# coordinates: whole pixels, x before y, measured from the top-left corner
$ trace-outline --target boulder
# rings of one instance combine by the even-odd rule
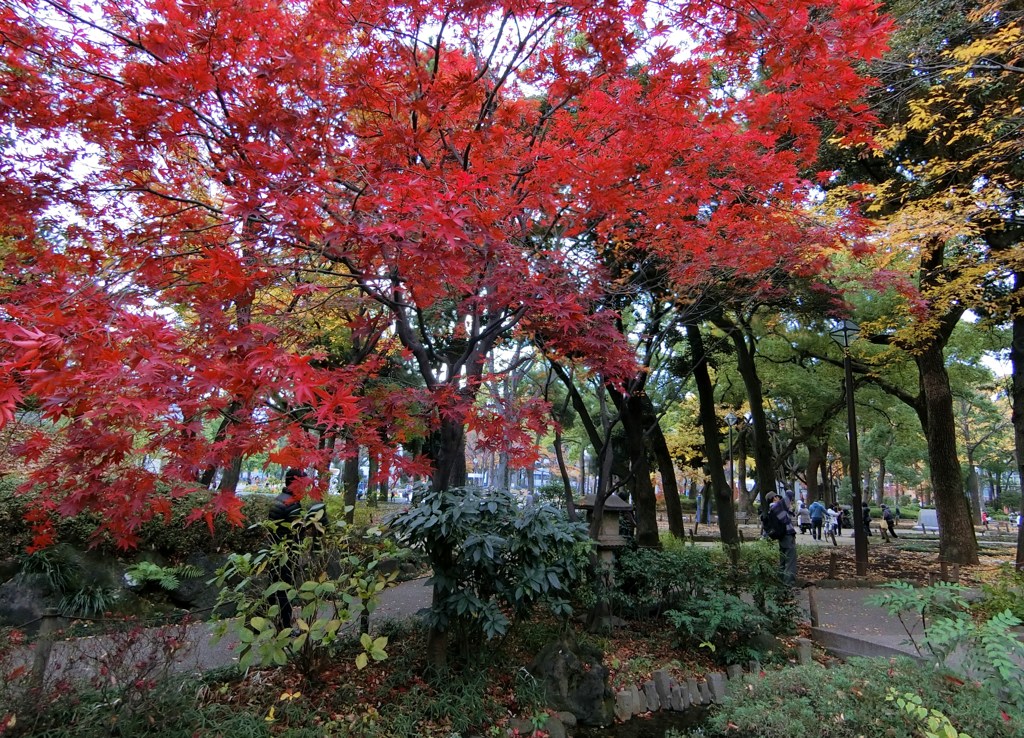
[[[603,665],[601,652],[595,648],[581,644],[568,637],[563,637],[544,647],[535,659],[529,669],[530,673],[542,683],[545,688],[547,703],[552,709],[573,713],[581,725],[602,727],[613,723],[614,701],[607,683],[608,669]]]
[[[38,620],[47,608],[57,607],[60,597],[52,592],[41,575],[28,575],[23,577],[14,577],[0,586],[0,624],[20,628],[25,627],[30,632],[35,632],[38,626]]]
[[[184,563],[198,568],[203,572],[200,576],[188,579],[181,578],[178,587],[169,594],[171,600],[176,606],[193,611],[201,611],[212,610],[218,599],[219,589],[215,583],[209,584],[211,580],[215,578],[217,569],[226,563],[227,556],[219,554],[209,555],[200,551],[191,553]]]

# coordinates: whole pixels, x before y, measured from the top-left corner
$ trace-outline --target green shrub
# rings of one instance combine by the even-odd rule
[[[791,588],[783,584],[778,575],[779,553],[777,544],[768,540],[760,540],[740,547],[738,569],[734,570],[732,584],[734,590],[748,592],[759,611],[768,618],[772,632],[779,633],[788,633],[793,631],[797,622],[801,619],[800,611]]]
[[[215,519],[213,535],[204,522],[186,524],[187,517],[195,508],[209,501],[213,494],[203,488],[186,496],[172,500],[170,520],[159,517],[144,523],[139,530],[139,549],[156,551],[171,560],[178,561],[197,551],[214,552],[255,550],[260,541],[247,526],[233,526],[222,515]],[[11,476],[0,477],[0,530],[4,530],[4,539],[0,544],[0,557],[20,555],[31,543],[31,530],[23,515],[34,505],[34,494],[15,495],[15,490],[21,480]],[[97,533],[101,520],[100,515],[86,511],[74,516],[62,516],[55,521],[55,535],[58,542],[82,550],[89,548],[113,555],[121,553],[109,536]],[[244,499],[242,513],[250,524],[265,519],[270,503],[266,496],[251,496]],[[158,493],[167,492],[166,487],[158,486]]]
[[[770,626],[770,621],[754,606],[745,602],[736,595],[718,592],[710,595],[687,600],[680,609],[671,610],[665,613],[667,619],[676,628],[680,647],[696,649],[707,648],[715,660],[724,664],[744,663],[753,658],[761,660],[764,655],[754,644],[759,634]]]
[[[52,593],[60,595],[72,591],[81,583],[84,572],[83,565],[69,546],[61,544],[48,548],[39,550],[23,555],[20,563],[19,578],[23,579],[34,575],[39,578]]]
[[[692,599],[706,600],[726,591],[736,596],[745,591],[750,595],[756,608],[766,619],[772,632],[791,632],[799,618],[799,609],[791,589],[780,582],[778,575],[778,547],[771,541],[758,541],[740,546],[731,557],[720,547],[692,546],[671,538],[662,550],[642,549],[622,552],[617,559],[615,578],[616,587],[605,595],[619,613],[633,618],[659,615],[669,609],[684,610]]]
[[[1008,609],[1018,619],[1024,620],[1024,572],[1018,572],[1012,564],[1008,564],[1001,567],[996,578],[992,581],[982,584],[983,598],[972,606],[975,611],[983,615],[990,616]]]
[[[24,552],[30,542],[29,527],[24,519],[25,509],[25,501],[23,497],[16,495],[15,491],[21,480],[13,475],[2,475],[0,479],[0,530],[4,530],[4,535],[0,545],[0,559],[14,557]]]
[[[884,736],[888,738],[920,738],[919,719],[887,701],[891,689],[900,694],[917,695],[924,707],[939,709],[950,718],[955,728],[974,737],[1007,738],[1020,735],[1022,725],[1016,720],[1005,721],[998,702],[984,690],[907,659],[852,659],[847,663],[825,668],[812,664],[770,672],[763,678],[749,683],[746,689],[733,691],[700,730],[689,734],[713,738],[739,736],[746,738],[859,738],[863,736]]]
[[[290,531],[275,542],[255,553],[233,553],[217,575],[217,583],[221,588],[217,609],[235,613],[236,617],[220,623],[216,632],[219,637],[233,630],[239,637],[239,663],[244,666],[271,662],[282,665],[292,659],[304,673],[309,674],[320,668],[334,652],[342,627],[369,615],[375,607],[379,594],[394,581],[394,575],[383,575],[377,568],[382,556],[379,531],[372,530],[358,536],[343,520],[329,523],[322,508],[282,527]],[[386,638],[371,638],[364,634],[361,639],[363,650],[356,658],[360,669],[372,658],[379,661],[385,658]],[[286,607],[300,610],[292,629],[281,626],[279,593],[283,594]],[[265,522],[259,526],[267,535],[273,524]]]
[[[472,653],[484,640],[507,634],[514,618],[526,615],[536,605],[544,603],[558,616],[567,617],[571,612],[567,596],[583,575],[591,545],[584,525],[570,523],[561,511],[543,503],[520,508],[518,498],[508,491],[463,488],[437,491],[425,489],[418,492],[411,507],[391,520],[390,529],[400,540],[425,551],[433,570],[434,600],[428,619],[432,627],[452,634],[451,642],[459,644],[465,654]]]
[[[1013,705],[1020,716],[1024,719],[1024,673],[1018,664],[1024,660],[1024,646],[1012,630],[1022,622],[1007,609],[980,621],[973,620],[965,596],[966,588],[956,584],[941,582],[931,586],[916,588],[904,582],[894,582],[883,586],[890,589],[890,593],[869,598],[867,602],[881,607],[898,617],[917,652],[926,657],[939,669],[945,669],[953,654],[957,654],[958,670],[981,683],[989,692]],[[920,632],[914,628],[920,622]]]
[[[684,546],[667,550],[639,549],[622,551],[617,558],[614,579],[617,586],[609,595],[612,606],[617,612],[627,613],[632,617],[647,615],[658,616],[666,610],[680,607],[694,598],[703,598],[711,592],[724,588],[725,580],[721,566],[706,547]]]
[[[100,616],[116,607],[119,597],[119,590],[99,582],[83,582],[70,591],[64,594],[58,605],[58,610],[65,616],[86,618]]]
[[[248,525],[234,526],[222,516],[215,517],[212,535],[208,526],[202,521],[187,523],[188,516],[195,509],[207,503],[213,494],[205,490],[198,490],[184,497],[173,499],[170,519],[155,518],[142,525],[139,532],[139,549],[155,551],[172,561],[180,561],[195,552],[239,552],[254,551],[262,545],[264,533],[255,525],[266,519],[272,499],[258,495],[244,497],[242,513]]]

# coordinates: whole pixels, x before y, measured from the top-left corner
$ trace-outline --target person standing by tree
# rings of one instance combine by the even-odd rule
[[[861,506],[863,527],[865,531],[866,536],[872,536],[870,525],[871,521],[870,513],[868,504],[866,501],[862,501]]]
[[[826,513],[826,509],[823,503],[819,500],[815,500],[811,504],[808,509],[812,527],[812,537],[816,540],[821,540],[822,536],[822,529],[824,520]]]
[[[295,529],[301,510],[301,483],[296,481],[307,476],[302,470],[290,468],[286,471],[284,489],[275,497],[268,514],[268,520],[272,522],[271,535],[275,545],[288,540],[295,540],[299,532]],[[277,590],[270,597],[271,605],[277,605],[279,612],[277,618],[280,630],[291,629],[292,619],[291,602],[285,590]],[[292,568],[285,555],[281,564],[272,568],[270,574],[274,582],[283,582],[290,587],[294,585]]]
[[[795,585],[797,564],[795,536],[796,532],[792,523],[790,513],[785,496],[774,492],[774,499],[771,503],[766,517],[765,526],[769,537],[779,542],[780,552],[780,559],[779,572],[781,581],[786,585],[791,587]]]

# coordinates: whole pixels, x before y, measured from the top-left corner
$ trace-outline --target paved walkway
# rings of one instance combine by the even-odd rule
[[[109,663],[112,657],[129,672],[134,664],[145,663],[151,654],[159,654],[166,645],[168,635],[173,636],[173,671],[191,673],[229,666],[237,662],[237,640],[231,635],[216,641],[211,623],[201,622],[180,628],[149,629],[135,633],[130,641],[102,636],[80,638],[54,643],[47,675],[50,679],[63,676],[87,677],[102,663]],[[812,632],[816,642],[839,655],[886,656],[901,653],[912,656],[916,654],[900,621],[865,600],[883,591],[876,588],[846,588],[814,587],[799,590],[798,598],[807,618],[813,599],[819,622]],[[371,619],[371,625],[389,619],[413,617],[422,609],[429,606],[430,590],[424,578],[403,583],[385,592]],[[27,667],[32,664],[33,651],[25,648],[20,658]]]

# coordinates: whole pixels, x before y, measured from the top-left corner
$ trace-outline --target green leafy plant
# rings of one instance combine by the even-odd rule
[[[1024,572],[1018,572],[1011,563],[1001,567],[996,577],[992,580],[982,584],[983,598],[971,606],[977,612],[990,615],[1006,610],[1010,611],[1018,618],[1024,620]]]
[[[676,629],[680,644],[685,647],[706,648],[719,661],[727,664],[745,661],[753,657],[760,658],[763,654],[752,646],[753,639],[770,625],[768,619],[753,606],[735,595],[727,593],[715,593],[707,597],[688,600],[683,608],[666,612],[666,617]]]
[[[155,585],[168,592],[176,590],[183,579],[195,579],[201,577],[204,573],[202,569],[196,566],[188,564],[183,564],[171,567],[162,566],[150,561],[141,561],[126,569],[126,576],[134,585],[140,588],[150,584]]]
[[[418,492],[411,507],[390,520],[390,529],[399,539],[425,551],[432,568],[435,597],[429,617],[431,626],[452,632],[467,655],[483,640],[507,634],[513,619],[524,615],[539,603],[546,603],[554,614],[567,618],[571,612],[568,597],[575,584],[583,577],[591,544],[583,525],[570,523],[560,511],[543,503],[520,508],[517,497],[506,491],[461,488],[438,491],[423,489]]]
[[[733,574],[733,580],[730,584],[733,591],[748,591],[756,608],[769,620],[769,629],[777,633],[790,633],[800,618],[799,608],[792,589],[781,582],[778,575],[778,548],[772,541],[764,540],[741,547],[739,567]]]
[[[709,550],[703,547],[685,546],[660,551],[648,549],[626,550],[618,557],[616,570],[613,578],[617,585],[608,594],[610,602],[618,612],[628,613],[632,616],[657,616],[666,610],[677,607],[694,598],[700,598],[724,587],[722,569]]]
[[[970,678],[976,679],[994,694],[1012,704],[1024,716],[1024,674],[1018,665],[1024,658],[1024,648],[1012,629],[1022,623],[1009,609],[977,621],[973,619],[962,586],[943,582],[926,587],[915,588],[904,582],[895,582],[885,586],[893,592],[869,598],[868,602],[880,606],[899,619],[918,655],[927,655],[935,666],[949,668],[955,653],[959,660],[958,669]],[[922,631],[916,637],[914,627],[920,621]]]
[[[987,738],[1014,738],[1020,735],[1020,722],[1006,718],[994,696],[973,683],[950,678],[947,674],[908,658],[890,659],[852,658],[845,663],[831,665],[826,669],[815,663],[767,672],[761,677],[747,681],[745,687],[731,692],[721,706],[715,709],[701,727],[685,735],[719,738],[861,738],[877,736],[888,738],[922,738],[922,724],[917,714],[898,709],[886,699],[891,689],[900,695],[915,695],[924,708],[942,710],[957,731]],[[670,731],[665,738],[682,735]]]
[[[83,574],[83,566],[69,546],[59,545],[50,548],[40,549],[25,555],[21,562],[19,573],[19,578],[23,580],[32,575],[37,575],[52,592],[62,594],[72,591],[81,581]]]
[[[958,731],[949,718],[937,709],[925,707],[920,696],[912,693],[900,693],[890,688],[886,697],[887,702],[891,702],[918,721],[925,738],[972,738],[967,733]]]
[[[65,616],[86,618],[99,616],[114,608],[119,598],[118,590],[98,582],[83,582],[62,597],[58,605],[58,610]]]
[[[382,550],[380,530],[372,529],[357,535],[344,521],[329,524],[324,510],[320,509],[284,526],[288,532],[277,541],[255,553],[233,554],[217,573],[216,582],[221,588],[218,607],[237,613],[234,619],[220,621],[216,633],[221,637],[230,630],[236,631],[240,642],[238,662],[244,666],[261,663],[285,664],[291,659],[307,675],[319,668],[332,653],[344,626],[361,620],[375,608],[380,593],[394,582],[394,574],[382,574],[378,568]],[[358,658],[361,666],[386,658],[386,638],[365,641],[366,652]],[[298,612],[293,627],[283,628],[280,609],[282,605]],[[273,524],[262,523],[270,533]]]

